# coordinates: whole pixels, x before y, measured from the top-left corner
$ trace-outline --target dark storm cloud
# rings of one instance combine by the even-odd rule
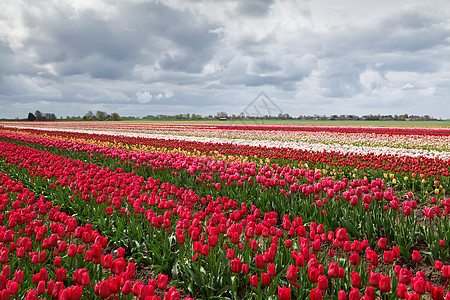
[[[143,46],[139,37],[128,31],[114,22],[107,22],[101,18],[100,13],[89,9],[84,10],[74,16],[64,9],[59,8],[56,12],[48,15],[44,14],[37,16],[30,16],[28,12],[24,12],[24,19],[31,32],[30,36],[25,42],[25,47],[33,48],[38,56],[38,63],[58,63],[73,64],[80,60],[88,57],[99,56],[114,62],[133,58],[139,53],[139,49]]]
[[[142,64],[151,65],[157,62],[162,69],[172,70],[191,73],[197,73],[201,71],[204,65],[212,56],[217,35],[210,32],[215,26],[200,21],[188,11],[178,11],[158,3],[138,3],[118,6],[118,12],[109,19],[105,19],[101,11],[95,11],[91,9],[83,9],[75,15],[71,8],[61,7],[52,12],[45,11],[39,15],[32,15],[27,11],[23,12],[25,23],[31,32],[30,36],[25,42],[25,47],[33,49],[36,53],[40,64],[54,63],[58,72],[62,75],[87,74],[94,78],[119,79],[127,76],[135,64]],[[172,48],[177,53],[170,53]]]

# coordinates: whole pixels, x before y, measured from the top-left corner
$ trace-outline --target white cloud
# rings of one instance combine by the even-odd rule
[[[165,91],[152,94],[150,92],[146,91],[141,92],[136,92],[136,97],[138,102],[142,104],[149,103],[153,100],[169,99],[174,97],[174,95],[173,91],[169,90],[165,90]]]
[[[150,103],[153,97],[148,91],[143,91],[145,92],[136,92],[136,96],[139,103]]]
[[[360,81],[366,92],[370,94],[374,89],[380,88],[384,81],[383,77],[382,76],[379,72],[373,70],[367,69],[367,70],[360,74]]]
[[[403,87],[404,90],[406,90],[414,88],[414,85],[410,83],[406,83]]]

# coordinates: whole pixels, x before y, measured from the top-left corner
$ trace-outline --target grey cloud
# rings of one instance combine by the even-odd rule
[[[449,11],[433,7],[424,0],[425,8],[412,6],[405,10],[391,9],[391,5],[380,3],[382,13],[376,18],[369,15],[366,20],[356,16],[359,8],[345,7],[349,2],[344,0],[342,10],[349,18],[333,25],[333,20],[324,22],[322,14],[308,1],[267,0],[189,1],[117,1],[82,2],[90,9],[75,8],[59,1],[47,1],[45,7],[32,1],[17,3],[17,11],[23,10],[21,19],[6,24],[0,13],[0,31],[18,24],[17,30],[1,31],[4,38],[0,43],[0,106],[7,107],[16,101],[15,111],[26,109],[41,100],[49,100],[56,113],[82,115],[88,110],[101,109],[127,115],[138,115],[147,109],[149,114],[158,112],[173,113],[193,112],[207,114],[241,105],[244,99],[252,100],[262,90],[286,103],[292,114],[313,114],[322,109],[338,114],[347,113],[350,104],[353,113],[378,107],[409,109],[405,99],[420,99],[427,97],[444,106],[449,96],[448,82],[450,38]],[[167,88],[173,91],[174,97],[163,101],[152,101],[143,105],[137,101],[136,93],[146,91],[154,96]],[[428,106],[418,101],[414,103],[416,111],[427,110]],[[428,115],[442,113],[441,109],[429,108]],[[63,113],[66,106],[79,112]],[[289,102],[298,95],[300,102]],[[107,12],[97,6],[111,7]],[[383,101],[391,97],[397,98],[392,102]],[[415,88],[403,89],[408,83]],[[312,99],[314,106],[304,99]]]
[[[27,48],[34,49],[38,57],[38,64],[55,63],[61,75],[88,74],[95,78],[117,79],[126,77],[135,64],[146,64],[151,65],[158,61],[161,68],[190,73],[197,73],[201,71],[205,63],[210,60],[213,54],[217,35],[210,31],[216,27],[211,24],[198,19],[188,11],[179,11],[157,3],[139,3],[126,5],[122,4],[118,9],[119,14],[111,16],[112,20],[105,20],[100,12],[89,9],[82,10],[75,17],[69,8],[60,7],[51,13],[42,12],[38,15],[33,15],[29,12],[24,12],[24,18],[31,31],[30,37],[24,42]],[[176,49],[178,53],[176,57],[169,52],[171,48]]]
[[[218,35],[212,31],[218,26],[206,20],[200,19],[187,10],[180,11],[172,9],[163,5],[152,3],[142,3],[135,6],[128,6],[129,11],[126,14],[137,20],[136,23],[130,22],[129,27],[143,30],[148,36],[148,43],[145,50],[155,53],[155,56],[159,56],[158,63],[161,68],[173,71],[178,71],[190,73],[196,73],[200,72],[205,64],[212,58],[217,46]],[[171,47],[176,49],[177,54],[175,55],[170,52]],[[163,45],[157,45],[159,41]]]
[[[434,57],[429,55],[411,55],[407,53],[386,53],[378,55],[371,58],[372,61],[377,61],[380,65],[379,69],[383,71],[397,71],[412,72],[427,73],[431,73],[439,71],[442,67],[442,60],[438,57]]]
[[[242,14],[253,17],[258,17],[265,16],[268,12],[270,8],[270,7],[273,3],[273,0],[241,0],[238,6],[237,7],[237,13]]]
[[[408,10],[395,13],[384,19],[377,22],[373,22],[363,27],[347,26],[331,32],[325,37],[326,41],[326,46],[330,55],[343,55],[360,52],[373,53],[388,53],[397,52],[414,53],[423,50],[429,50],[433,48],[449,44],[450,30],[446,24],[447,20],[445,15],[435,11],[424,11],[418,8]]]

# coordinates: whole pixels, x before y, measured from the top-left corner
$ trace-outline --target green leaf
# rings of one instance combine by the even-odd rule
[[[343,219],[342,222],[345,228],[349,231],[351,235],[357,238],[359,238],[360,234],[358,232],[356,228],[349,220],[345,219]]]

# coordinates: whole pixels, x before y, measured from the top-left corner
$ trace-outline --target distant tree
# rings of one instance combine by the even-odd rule
[[[195,113],[191,114],[191,115],[190,119],[193,120],[197,120],[202,119],[202,116],[200,114],[196,114]]]
[[[28,121],[35,121],[36,119],[36,118],[34,114],[30,112],[28,115]]]
[[[35,111],[35,116],[37,121],[41,121],[42,119],[42,113],[38,110]]]
[[[227,113],[222,111],[223,112],[218,112],[216,116],[217,119],[227,119],[228,117]]]
[[[103,121],[107,119],[107,113],[102,111],[97,111],[96,114],[96,118],[101,121]]]
[[[55,114],[53,113],[45,113],[44,118],[48,121],[56,121],[56,119],[57,119]]]
[[[111,115],[111,119],[114,121],[120,121],[121,119],[119,114],[115,112],[114,111]]]
[[[94,115],[92,111],[88,111],[85,115],[84,117],[83,115],[83,120],[88,121],[90,121],[94,119]]]

